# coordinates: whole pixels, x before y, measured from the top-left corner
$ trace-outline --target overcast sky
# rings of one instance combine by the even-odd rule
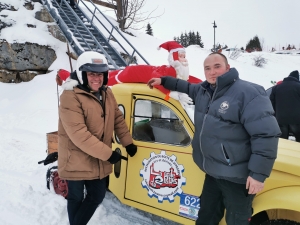
[[[300,0],[183,0],[147,0],[144,10],[149,12],[157,7],[158,8],[153,15],[158,15],[164,12],[162,16],[156,19],[152,26],[155,37],[165,40],[173,39],[174,36],[180,36],[181,32],[199,31],[206,49],[213,46],[214,36],[213,22],[215,21],[217,25],[216,32],[216,43],[226,44],[230,47],[238,46],[239,47],[245,47],[248,41],[256,35],[260,38],[264,39],[264,46],[270,49],[276,46],[277,50],[288,44],[294,44],[298,50],[300,47]]]

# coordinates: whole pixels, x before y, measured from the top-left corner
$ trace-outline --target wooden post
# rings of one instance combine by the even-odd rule
[[[69,49],[69,45],[67,41],[67,52],[68,50],[67,54],[68,52],[69,61],[71,72],[73,72],[72,63],[70,55],[71,54]]]
[[[123,15],[124,17],[123,1],[124,0],[116,0],[117,8],[117,20],[119,23],[120,29],[123,30],[124,30],[124,26],[125,26],[124,22],[124,18]]]

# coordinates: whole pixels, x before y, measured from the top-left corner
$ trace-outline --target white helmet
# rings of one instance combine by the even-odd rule
[[[103,85],[106,85],[108,81],[108,71],[109,69],[107,61],[104,55],[101,54],[97,52],[91,51],[87,51],[85,52],[84,52],[79,56],[77,60],[76,71],[78,79],[81,85],[86,85],[88,84],[86,72],[88,72],[103,73],[104,75]]]

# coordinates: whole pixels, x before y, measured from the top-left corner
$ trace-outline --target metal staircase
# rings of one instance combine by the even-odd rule
[[[143,62],[141,64],[149,64],[145,58],[136,50],[120,31],[98,8],[91,0],[85,2],[82,0],[78,0],[75,10],[71,7],[66,0],[43,0],[43,4],[60,28],[69,43],[78,56],[85,51],[96,51],[102,54],[104,54],[107,59],[109,66],[111,70],[117,69],[121,69],[132,63],[138,64],[138,60]],[[128,57],[129,60],[124,60],[119,51]]]

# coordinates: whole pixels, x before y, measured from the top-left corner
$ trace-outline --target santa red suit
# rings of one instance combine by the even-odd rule
[[[169,55],[168,60],[170,65],[155,66],[145,65],[135,65],[126,67],[124,70],[111,71],[109,74],[109,78],[108,85],[110,86],[119,83],[146,83],[152,78],[158,78],[164,76],[171,76],[179,79],[183,79],[188,81],[191,83],[198,83],[202,81],[194,76],[189,75],[189,71],[187,59],[185,57],[185,50],[178,42],[174,41],[169,41],[160,45],[158,49],[163,48],[169,51]],[[156,88],[163,92],[163,93],[167,95],[166,98],[167,100],[170,93],[170,91],[166,89],[161,86],[156,86]]]
[[[146,83],[152,78],[158,78],[164,76],[172,76],[172,77],[189,81],[191,83],[198,83],[203,81],[193,76],[189,75],[189,71],[187,59],[185,57],[185,50],[180,44],[175,41],[169,41],[160,45],[158,49],[163,48],[169,51],[168,61],[170,65],[155,66],[147,65],[136,65],[128,66],[123,70],[109,71],[108,86],[120,83]],[[154,86],[166,95],[165,99],[168,100],[169,98],[170,91],[166,89],[161,86]],[[69,76],[64,69],[58,72],[58,76],[64,81]]]
[[[164,76],[171,76],[176,78],[176,71],[173,67],[165,65],[160,66],[138,65],[134,65],[132,66],[128,66],[123,70],[119,70],[109,71],[108,86],[112,86],[119,83],[146,83],[152,78],[158,78]],[[58,76],[61,80],[56,82],[60,85],[62,84],[62,80],[65,81],[71,74],[67,71],[62,69],[58,71]],[[188,82],[193,83],[198,83],[203,81],[193,76],[189,75]],[[166,89],[162,86],[154,86],[158,89],[165,94],[168,95],[170,91]]]
[[[158,78],[164,76],[171,76],[176,78],[177,76],[176,70],[171,66],[164,65],[160,66],[140,65],[135,65],[131,66],[127,66],[124,70],[109,71],[108,87],[118,83],[146,83],[152,78]],[[188,79],[189,83],[197,83],[201,82],[201,80],[197,78],[190,75]],[[168,95],[171,92],[162,86],[157,86],[156,88],[163,92],[163,93]]]

